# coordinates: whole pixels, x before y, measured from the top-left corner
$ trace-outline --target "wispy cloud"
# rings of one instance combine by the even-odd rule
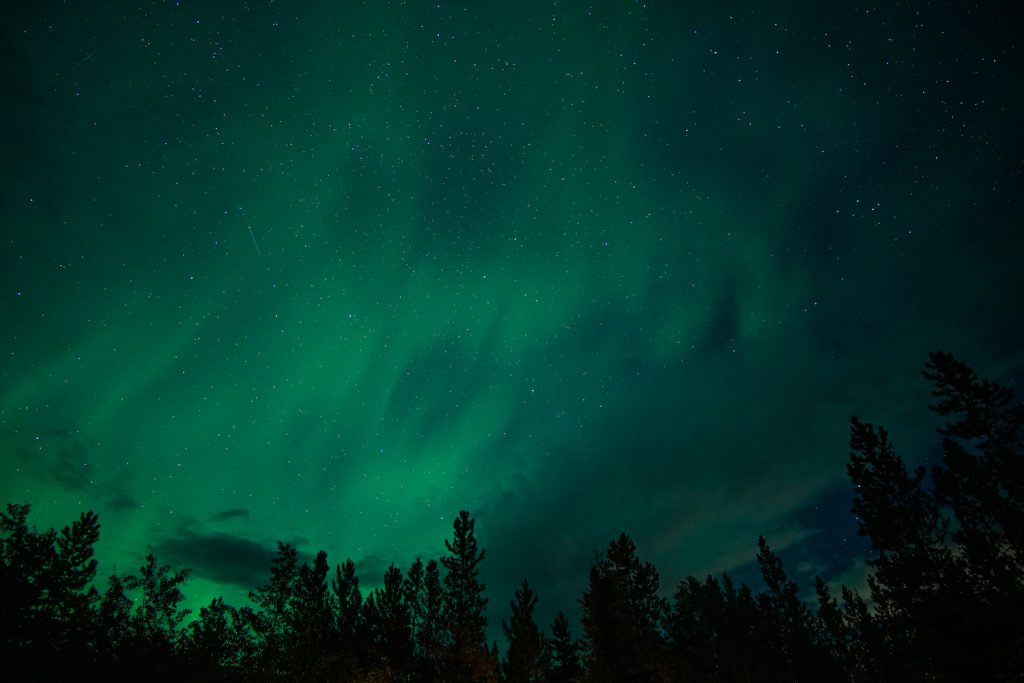
[[[276,545],[258,543],[226,533],[202,531],[190,528],[180,528],[174,533],[155,544],[154,549],[158,556],[191,568],[194,575],[239,586],[248,589],[253,589],[265,582],[272,558],[278,553]]]
[[[211,517],[215,521],[226,521],[240,518],[247,519],[251,518],[251,513],[248,509],[240,508],[231,508],[215,514]]]

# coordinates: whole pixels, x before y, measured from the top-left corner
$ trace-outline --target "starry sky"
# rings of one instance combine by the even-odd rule
[[[747,577],[762,532],[798,579],[858,580],[864,550],[849,512],[847,422],[851,414],[887,425],[908,461],[927,462],[938,454],[927,388],[919,373],[931,349],[949,350],[988,377],[1012,383],[1024,370],[1022,127],[1020,17],[987,3],[635,2],[58,2],[43,0],[7,9],[0,34],[0,500],[32,503],[38,525],[63,525],[88,508],[98,511],[104,532],[97,550],[104,569],[132,570],[150,545],[160,558],[192,567],[191,606],[218,595],[235,604],[266,577],[277,539],[295,543],[306,558],[323,547],[333,564],[352,557],[365,587],[377,584],[387,564],[440,555],[458,509],[476,516],[494,625],[504,616],[514,585],[527,575],[540,594],[538,618],[576,611],[590,559],[622,530],[660,570],[666,590],[688,574],[728,571]]]

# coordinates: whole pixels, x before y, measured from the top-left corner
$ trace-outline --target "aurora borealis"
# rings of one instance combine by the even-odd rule
[[[523,575],[538,589],[540,617],[573,608],[594,552],[623,530],[661,571],[663,588],[689,574],[744,570],[763,532],[797,576],[856,577],[859,563],[844,466],[849,415],[885,424],[908,461],[925,462],[938,454],[921,368],[930,349],[942,348],[1010,386],[1024,367],[1021,93],[1020,19],[994,7],[917,2],[839,8],[809,3],[96,2],[73,5],[44,1],[7,9],[4,24],[0,220],[0,497],[31,504],[37,525],[62,524],[88,508],[101,515],[101,566],[135,567],[150,543],[161,558],[193,567],[189,599],[238,601],[265,577],[276,539],[295,542],[305,559],[323,547],[333,564],[351,556],[365,585],[375,585],[387,565],[439,554],[460,508],[476,516],[494,626]]]

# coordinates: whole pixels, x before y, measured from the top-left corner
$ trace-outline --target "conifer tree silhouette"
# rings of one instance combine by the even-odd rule
[[[502,621],[502,631],[508,642],[508,648],[502,666],[503,680],[509,683],[538,683],[546,680],[550,666],[550,659],[545,640],[534,620],[533,613],[538,599],[525,578],[521,586],[515,590],[514,600],[510,602],[511,613],[510,622]]]
[[[387,671],[403,681],[413,673],[413,646],[409,608],[403,592],[403,579],[401,570],[391,564],[385,574],[383,587],[372,592],[363,604],[363,618],[368,640],[371,663],[370,670]]]
[[[604,556],[591,564],[588,587],[581,600],[583,611],[583,628],[589,650],[586,662],[589,679],[596,681],[655,681],[660,679],[665,656],[664,644],[661,637],[662,621],[667,608],[665,601],[658,595],[659,577],[657,570],[649,563],[639,561],[633,541],[624,533],[609,544]]]
[[[551,636],[547,642],[550,661],[550,667],[547,679],[548,683],[573,683],[580,680],[582,673],[581,646],[578,640],[572,637],[569,621],[563,612],[559,611],[550,626]]]
[[[485,556],[485,551],[478,548],[474,530],[475,522],[464,509],[453,522],[453,538],[444,542],[449,554],[440,559],[446,570],[444,578],[443,607],[443,618],[451,637],[446,658],[446,676],[453,681],[484,681],[496,678],[498,666],[487,647],[485,639],[486,618],[484,614],[489,599],[484,596],[485,585],[478,580],[479,566]]]

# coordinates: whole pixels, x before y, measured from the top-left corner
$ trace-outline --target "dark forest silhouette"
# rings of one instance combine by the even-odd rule
[[[477,576],[483,558],[468,511],[460,512],[441,560],[416,560],[406,571],[390,566],[380,587],[363,596],[352,560],[331,569],[324,551],[300,565],[295,546],[279,543],[267,583],[249,593],[253,606],[235,608],[216,598],[190,622],[179,606],[188,571],[160,564],[151,553],[137,574],[112,574],[102,592],[92,586],[98,570],[92,551],[101,527],[91,511],[61,530],[38,531],[27,523],[30,506],[10,504],[0,518],[0,650],[5,680],[378,681],[638,682],[685,681],[1024,681],[1024,409],[1006,388],[977,378],[972,370],[947,353],[934,352],[923,373],[939,402],[931,409],[950,420],[942,430],[942,463],[909,471],[882,429],[852,418],[848,469],[859,532],[871,541],[867,596],[844,586],[836,597],[820,578],[816,580],[817,606],[808,605],[763,537],[757,555],[765,588],[759,593],[724,576],[682,579],[669,600],[661,595],[658,570],[638,557],[633,541],[623,533],[592,563],[584,592],[579,639],[561,612],[545,633],[533,620],[537,594],[525,579],[514,595],[501,627],[507,644],[503,657],[486,639],[485,588]]]

